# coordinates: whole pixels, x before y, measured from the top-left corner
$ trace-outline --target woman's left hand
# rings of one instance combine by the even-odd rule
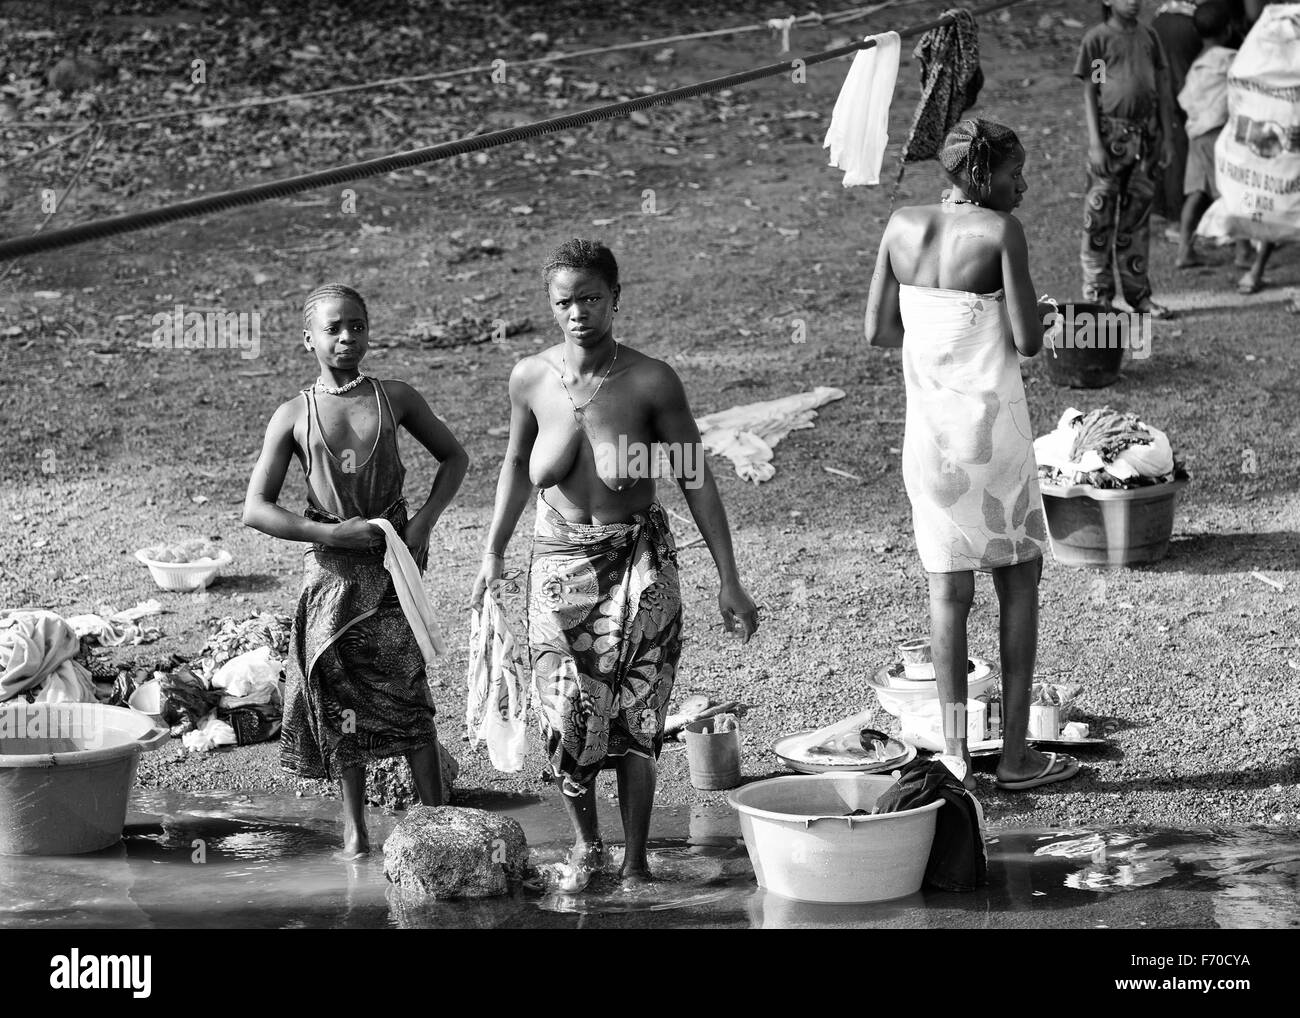
[[[435,521],[417,512],[408,522],[403,532],[402,538],[418,569],[423,574],[427,566],[430,536]]]
[[[727,632],[735,632],[739,626],[742,636],[742,643],[747,643],[758,629],[758,608],[743,586],[738,582],[723,585],[719,594],[719,609]]]

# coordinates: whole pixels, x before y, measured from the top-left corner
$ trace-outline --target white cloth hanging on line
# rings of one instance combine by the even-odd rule
[[[878,185],[888,138],[888,120],[900,59],[900,36],[895,31],[873,36],[877,45],[857,52],[836,102],[823,147],[831,149],[829,165],[844,170],[843,186]]]

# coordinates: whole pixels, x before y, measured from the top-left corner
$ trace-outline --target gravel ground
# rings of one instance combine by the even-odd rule
[[[349,218],[285,201],[27,260],[4,283],[3,303],[27,330],[1,343],[0,519],[6,524],[0,606],[48,606],[68,614],[160,596],[165,640],[114,655],[143,664],[198,650],[211,619],[293,606],[302,551],[241,528],[237,513],[265,421],[276,404],[310,380],[313,369],[296,340],[293,306],[316,280],[341,276],[368,295],[377,342],[366,368],[416,385],[469,449],[472,472],[435,534],[430,590],[454,651],[439,669],[435,698],[464,789],[555,795],[538,781],[537,744],[522,776],[499,776],[462,741],[467,599],[490,509],[507,411],[505,381],[516,356],[552,339],[537,278],[544,251],[566,235],[600,233],[625,266],[623,340],[665,359],[682,373],[697,414],[830,384],[849,393],[777,448],[775,480],[751,487],[715,460],[744,579],[766,612],[761,634],[745,648],[716,630],[716,576],[702,546],[681,553],[688,624],[677,698],[698,692],[754,705],[742,724],[746,776],[774,773],[774,738],[872,706],[864,680],[925,624],[927,604],[899,470],[904,395],[897,354],[863,348],[860,321],[887,193],[842,187],[818,146],[847,64],[833,63],[798,86],[777,79],[650,117],[494,153],[478,167],[447,166],[448,187],[390,177],[357,185],[363,215]],[[1183,311],[1177,322],[1157,323],[1152,359],[1128,362],[1122,381],[1101,393],[1058,390],[1036,362],[1027,387],[1036,434],[1051,428],[1065,406],[1133,408],[1167,432],[1195,478],[1179,500],[1169,557],[1154,565],[1105,573],[1048,563],[1043,580],[1039,670],[1052,681],[1079,685],[1082,718],[1108,739],[1075,780],[1026,794],[998,793],[984,761],[977,791],[994,826],[1300,824],[1300,524],[1295,319],[1284,312],[1280,287],[1300,283],[1294,248],[1277,253],[1269,290],[1238,299],[1227,254],[1192,276],[1174,271],[1171,246],[1156,240],[1152,254],[1157,296]],[[988,81],[978,111],[1015,125],[1028,145],[1030,191],[1023,209],[1039,289],[1074,294],[1083,148],[1069,63],[1082,30],[1061,24],[1077,5],[1047,2],[983,33]],[[639,50],[571,72],[633,88],[680,84],[773,59],[774,43],[756,34],[730,42],[679,44],[668,61]],[[141,762],[140,787],[332,791],[282,774],[272,745],[188,757],[168,748]],[[148,318],[178,302],[264,310],[261,355],[153,349]],[[236,561],[206,595],[159,594],[131,552],[147,544],[193,536],[219,537]],[[413,336],[410,325],[465,315],[537,322],[508,343],[442,348]],[[55,290],[121,319],[111,342],[28,326]],[[677,29],[666,15],[632,27],[618,20],[631,6],[615,3],[596,20],[549,25],[557,49]],[[720,800],[690,789],[684,751],[670,748],[661,760],[660,802]],[[996,658],[996,603],[985,577],[970,624],[971,653]],[[501,119],[583,108],[580,99],[508,98]],[[901,200],[929,200],[938,190],[933,164],[910,167]],[[909,57],[891,131],[895,153],[917,85]],[[433,471],[406,443],[409,491],[425,489]],[[737,4],[690,23],[737,23],[759,6]],[[817,29],[798,41],[812,51],[830,45],[834,33]],[[392,803],[396,779],[386,772],[374,795]],[[480,49],[468,32],[456,63],[470,63]],[[292,479],[282,503],[302,505],[301,479]],[[807,342],[789,342],[794,317],[807,321]],[[658,214],[640,212],[646,188],[658,194]],[[905,16],[917,21],[943,7],[924,3]],[[685,513],[680,494],[664,491],[665,505]],[[517,536],[509,560],[518,567],[526,549]]]

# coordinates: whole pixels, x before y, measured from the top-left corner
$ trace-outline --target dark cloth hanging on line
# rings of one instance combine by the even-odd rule
[[[907,163],[937,158],[946,136],[967,109],[975,104],[984,81],[979,59],[978,28],[970,11],[958,8],[945,11],[943,16],[954,19],[921,35],[913,54],[920,62],[922,93],[904,148],[897,183],[901,183]]]

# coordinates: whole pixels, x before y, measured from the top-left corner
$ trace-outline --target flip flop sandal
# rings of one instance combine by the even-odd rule
[[[994,787],[1004,791],[1022,791],[1069,779],[1075,776],[1080,768],[1079,762],[1066,755],[1050,752],[1046,754],[1047,764],[1039,774],[1031,778],[1014,781],[997,780]],[[1058,759],[1062,758],[1070,762],[1063,765],[1060,770],[1056,770]]]

